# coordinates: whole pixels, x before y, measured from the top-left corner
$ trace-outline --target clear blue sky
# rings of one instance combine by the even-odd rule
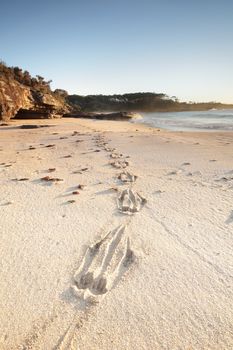
[[[233,0],[227,0],[166,0],[75,0],[42,0],[38,1],[28,0],[2,0],[0,6],[1,15],[0,26],[0,58],[10,65],[16,65],[28,70],[33,75],[39,74],[53,80],[52,88],[65,88],[69,93],[86,94],[105,94],[142,91],[163,92],[169,95],[175,95],[181,100],[209,101],[213,100],[233,103]]]

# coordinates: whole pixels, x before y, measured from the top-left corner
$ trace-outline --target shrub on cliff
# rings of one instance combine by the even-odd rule
[[[0,76],[2,76],[8,79],[13,79],[17,81],[21,84],[31,87],[43,92],[47,91],[51,91],[50,86],[51,80],[47,81],[45,81],[43,77],[39,75],[36,76],[36,78],[31,76],[30,73],[26,70],[24,71],[20,68],[16,66],[17,67],[8,67],[4,61],[0,60]]]

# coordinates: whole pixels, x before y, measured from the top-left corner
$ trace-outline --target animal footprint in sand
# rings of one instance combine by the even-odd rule
[[[139,194],[138,193],[134,193],[133,190],[129,189],[124,189],[126,190],[123,190],[117,200],[118,209],[123,213],[125,214],[132,215],[135,213],[140,211],[145,204],[146,203],[146,199]]]
[[[88,248],[82,261],[81,265],[74,275],[74,284],[72,287],[74,294],[83,301],[92,302],[98,302],[100,297],[104,295],[115,286],[134,260],[134,254],[130,247],[130,243],[129,238],[126,237],[125,232],[125,226],[118,226],[115,230],[111,231],[102,239]]]
[[[119,177],[117,178],[123,182],[135,182],[137,178],[137,176],[129,173],[130,172],[125,171],[119,174],[121,175],[117,176]]]
[[[112,159],[122,158],[124,156],[122,154],[116,153],[111,153],[110,156]]]
[[[115,150],[115,148],[106,147],[105,145],[104,149],[108,152],[114,152]]]
[[[126,168],[129,164],[129,162],[124,160],[125,161],[117,160],[116,161],[110,162],[110,166],[111,165],[116,168],[120,169],[121,168]]]

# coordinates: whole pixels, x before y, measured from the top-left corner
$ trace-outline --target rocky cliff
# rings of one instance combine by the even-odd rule
[[[17,67],[8,67],[4,64],[0,62],[0,120],[7,121],[12,118],[47,118],[60,117],[69,112],[70,108],[68,104],[65,101],[65,96],[59,92],[64,90],[57,90],[57,92],[52,92],[49,86],[49,82],[44,81],[43,77],[32,78],[27,71],[23,71]]]

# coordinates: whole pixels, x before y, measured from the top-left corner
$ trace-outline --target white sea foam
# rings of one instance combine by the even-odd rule
[[[176,112],[170,112],[160,113],[156,112],[152,113],[142,113],[142,119],[138,122],[148,124],[152,126],[171,130],[186,131],[198,130],[201,131],[229,130],[233,130],[233,110],[209,110],[207,111],[198,111]]]

